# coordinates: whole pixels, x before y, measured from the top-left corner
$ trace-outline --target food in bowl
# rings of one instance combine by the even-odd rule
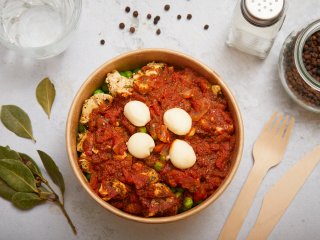
[[[213,85],[205,78],[188,68],[180,68],[162,63],[152,62],[140,68],[130,71],[119,72],[115,70],[107,74],[105,82],[91,97],[84,102],[80,119],[77,148],[79,166],[86,177],[92,190],[102,199],[117,208],[134,215],[146,217],[172,216],[190,209],[210,197],[222,183],[231,170],[231,160],[236,141],[234,121],[230,112],[228,103],[219,85]]]

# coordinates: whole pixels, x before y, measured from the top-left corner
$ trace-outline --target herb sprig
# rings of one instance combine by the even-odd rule
[[[65,186],[63,177],[58,167],[49,155],[42,151],[38,150],[38,153],[48,174],[54,183],[60,188],[61,194],[61,199],[51,186],[48,180],[44,178],[37,163],[32,158],[25,154],[14,151],[7,146],[6,147],[0,146],[0,197],[12,202],[17,208],[24,210],[30,209],[41,203],[48,201],[55,203],[59,206],[67,220],[74,234],[78,233],[64,206],[64,197]]]

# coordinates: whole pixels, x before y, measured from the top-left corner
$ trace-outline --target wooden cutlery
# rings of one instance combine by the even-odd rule
[[[236,239],[246,216],[251,206],[255,196],[264,177],[270,168],[279,164],[283,157],[294,125],[294,118],[288,115],[284,117],[280,114],[274,113],[268,122],[267,122],[254,145],[253,152],[254,164],[244,185],[227,219],[219,237],[220,240],[229,240]]]

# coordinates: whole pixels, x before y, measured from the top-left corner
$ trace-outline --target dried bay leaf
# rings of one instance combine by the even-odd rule
[[[11,201],[12,197],[16,192],[16,191],[11,188],[0,178],[0,196],[9,201]]]
[[[60,188],[62,195],[64,194],[65,190],[65,186],[63,177],[58,167],[50,156],[44,152],[40,150],[37,150],[38,153],[47,172],[54,183]]]
[[[0,178],[6,182],[10,187],[19,192],[38,192],[36,185],[36,181],[30,169],[24,165],[21,161],[12,159],[0,159]]]
[[[0,159],[12,159],[19,160],[21,159],[19,154],[16,151],[12,150],[11,150],[9,146],[3,147],[5,146],[0,146]]]
[[[42,174],[39,167],[35,161],[29,156],[28,155],[23,153],[19,153],[19,154],[21,158],[23,163],[30,169],[33,174],[38,175],[42,177]]]
[[[25,112],[20,108],[18,106],[12,105],[3,105],[1,108],[0,118],[2,122],[6,128],[14,133],[18,136],[29,139],[32,139],[35,143],[35,140],[33,136],[32,127],[30,119],[26,112]]]
[[[48,117],[49,119],[50,117],[52,105],[54,101],[56,92],[55,93],[55,88],[53,84],[49,79],[50,78],[45,78],[39,83],[36,89],[36,97],[38,102],[46,113],[47,113]]]
[[[33,193],[17,192],[12,197],[12,202],[17,208],[25,210],[30,209],[42,202],[42,200],[37,194]]]

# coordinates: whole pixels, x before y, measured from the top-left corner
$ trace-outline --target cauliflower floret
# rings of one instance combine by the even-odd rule
[[[105,81],[109,87],[110,94],[115,97],[118,93],[119,94],[124,97],[126,97],[129,95],[131,95],[131,91],[133,86],[133,79],[131,78],[127,78],[123,76],[120,75],[118,71],[114,70],[114,71],[108,74],[106,79]]]
[[[84,124],[88,122],[89,121],[89,117],[94,108],[98,108],[99,105],[106,100],[109,100],[111,103],[113,99],[113,98],[111,95],[102,93],[99,93],[92,96],[84,102],[82,110],[81,118],[80,119],[80,123]]]

